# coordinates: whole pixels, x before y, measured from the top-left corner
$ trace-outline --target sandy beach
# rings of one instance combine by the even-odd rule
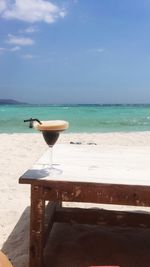
[[[0,210],[0,244],[1,248],[11,260],[14,267],[28,267],[28,242],[30,202],[30,186],[18,184],[18,180],[21,175],[34,164],[35,161],[43,154],[47,147],[41,134],[24,134],[0,134],[1,157],[0,162],[0,177],[1,181],[0,192],[0,199],[1,203]],[[119,257],[116,265],[122,263],[121,267],[150,267],[150,254],[149,256],[150,244],[149,236],[150,234],[150,229],[133,229],[107,228],[107,231],[103,226],[101,229],[95,226],[68,225],[64,224],[55,226],[47,250],[51,259],[50,266],[55,267],[65,266],[84,267],[88,267],[91,260],[90,255],[93,261],[98,264],[99,258],[103,259],[101,265],[106,264],[105,259],[109,259],[107,263],[115,262],[115,257]],[[101,175],[109,176],[110,179],[119,174],[122,180],[124,176],[150,177],[150,166],[149,162],[150,156],[150,132],[133,132],[131,133],[71,134],[61,134],[57,144],[71,144],[83,148],[87,146],[94,147],[99,153],[102,163]],[[149,208],[119,206],[114,209],[129,210],[137,210],[141,212],[149,212]],[[112,206],[102,205],[102,207],[112,209]],[[107,246],[107,250],[102,249]]]

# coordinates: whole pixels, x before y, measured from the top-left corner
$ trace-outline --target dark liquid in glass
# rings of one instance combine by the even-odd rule
[[[42,131],[42,133],[46,143],[50,146],[53,146],[56,142],[59,136],[59,131],[53,131],[55,130],[51,131],[44,131],[46,130]]]

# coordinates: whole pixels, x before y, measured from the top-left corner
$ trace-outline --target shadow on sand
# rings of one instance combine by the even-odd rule
[[[29,223],[30,211],[30,207],[27,207],[24,211],[22,215],[16,225],[8,238],[4,244],[2,248],[2,250],[8,257],[13,265],[13,267],[27,267],[28,265],[28,258],[29,238]]]
[[[54,225],[45,249],[45,267],[87,267],[91,265],[105,265],[103,266],[114,265],[122,267],[150,267],[150,229],[132,228],[98,226],[82,225],[77,224],[55,223]],[[28,267],[28,258],[29,236],[29,220],[30,208],[27,207],[4,245],[2,249],[11,261],[14,267]]]

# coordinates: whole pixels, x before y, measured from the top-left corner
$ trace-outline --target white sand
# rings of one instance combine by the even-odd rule
[[[0,177],[1,181],[0,190],[0,199],[1,203],[0,208],[0,244],[1,248],[11,259],[14,267],[27,267],[28,253],[28,241],[29,219],[30,191],[30,186],[18,184],[18,179],[43,153],[47,147],[43,139],[41,134],[0,134],[0,141],[1,152],[0,165]],[[106,173],[106,168],[108,161],[111,168],[109,174],[110,178],[113,178],[116,173],[116,168],[119,168],[120,177],[126,174],[132,177],[140,174],[143,178],[150,176],[150,132],[142,132],[138,133],[122,133],[88,134],[61,134],[58,143],[82,142],[74,145],[84,147],[85,144],[94,143],[92,146],[96,147],[103,163],[101,173]],[[68,240],[65,240],[66,235],[60,232],[61,227],[56,230],[52,237],[55,247],[59,250],[58,240],[61,241],[69,247],[75,245],[74,249],[80,254],[81,249],[77,248],[77,242],[81,243],[81,239],[87,239],[82,241],[85,244],[92,242],[91,232],[96,231],[94,235],[96,241],[98,234],[106,235],[106,230],[99,234],[97,228],[85,228],[77,226],[70,228],[66,228],[66,226],[62,226],[63,232],[64,233],[70,232],[72,243],[70,244]],[[110,235],[105,236],[109,244],[111,244],[112,240],[120,236],[119,230],[114,231],[110,229]],[[150,266],[150,256],[147,260],[147,251],[145,248],[145,254],[142,255],[148,262],[143,265],[131,263],[133,264],[130,266],[142,266],[146,267]],[[53,259],[52,267],[60,266],[67,255],[65,253],[62,262],[58,259],[57,264]],[[147,232],[140,232],[143,240],[148,236]],[[81,257],[77,264],[69,266],[82,266]],[[90,245],[94,250],[95,245],[94,241]],[[56,252],[52,248],[54,258],[56,258]],[[150,249],[150,241],[147,245],[147,249]],[[75,254],[72,255],[72,260],[75,261]],[[118,209],[127,209],[127,208],[122,206]],[[130,236],[131,232],[130,231],[124,235],[126,236],[126,234]],[[113,164],[114,157],[117,164]],[[132,168],[131,165],[131,154],[132,156]],[[143,210],[149,211],[148,207]],[[134,207],[128,207],[130,209],[135,209]],[[110,236],[113,238],[110,242]],[[61,251],[61,257],[64,252]],[[137,238],[136,233],[132,230]],[[128,267],[131,265],[123,265]],[[138,169],[136,167],[138,162]]]

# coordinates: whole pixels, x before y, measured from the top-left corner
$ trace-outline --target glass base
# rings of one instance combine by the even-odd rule
[[[58,175],[62,174],[63,171],[57,166],[61,166],[58,164],[53,164],[51,165],[45,165],[44,170],[47,174],[52,175]]]

